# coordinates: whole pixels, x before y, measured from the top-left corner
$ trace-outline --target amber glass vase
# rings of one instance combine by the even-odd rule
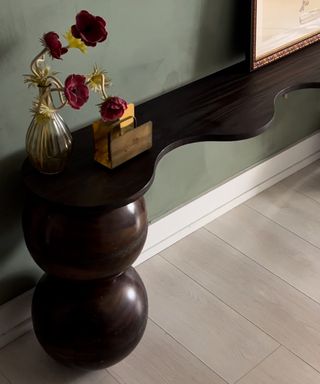
[[[67,163],[72,147],[72,136],[69,129],[60,115],[55,111],[47,115],[39,113],[35,114],[28,129],[26,137],[26,150],[31,164],[40,172],[46,174],[55,174],[63,171]],[[47,107],[53,109],[53,105],[50,90],[46,89],[40,89],[40,94],[41,102]]]

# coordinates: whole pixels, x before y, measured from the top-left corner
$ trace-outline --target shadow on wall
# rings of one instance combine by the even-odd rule
[[[249,21],[247,1],[222,0],[218,1],[207,0],[203,5],[198,41],[198,48],[195,63],[195,71],[198,73],[208,74],[244,60],[246,46],[248,37],[248,25]]]
[[[25,151],[21,150],[10,155],[4,158],[0,159],[0,178],[1,182],[0,195],[0,266],[5,262],[11,250],[15,248],[23,239],[21,227],[21,215],[23,203],[23,192],[20,169],[25,156]]]
[[[7,302],[12,298],[12,299],[31,289],[35,286],[39,279],[31,275],[29,270],[24,272],[20,270],[15,273],[9,276],[3,277],[5,278],[0,279],[0,284],[1,288],[0,293],[0,305],[1,305]]]
[[[28,290],[34,287],[43,272],[33,264],[31,257],[27,257],[27,251],[24,245],[21,217],[24,200],[24,189],[22,184],[21,171],[21,167],[26,155],[25,150],[21,150],[1,159],[0,160],[0,259],[0,305]]]

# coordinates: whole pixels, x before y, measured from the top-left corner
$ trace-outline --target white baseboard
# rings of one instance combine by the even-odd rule
[[[235,207],[320,158],[320,131],[295,145],[253,167],[171,213],[150,225],[147,240],[143,251],[133,266],[137,266],[176,242],[205,225]],[[31,329],[30,311],[33,289],[5,304],[0,307],[0,348],[22,335]]]

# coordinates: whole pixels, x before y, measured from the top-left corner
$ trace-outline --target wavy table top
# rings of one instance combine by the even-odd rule
[[[64,172],[58,175],[43,175],[34,170],[27,160],[23,164],[23,179],[27,188],[39,196],[53,203],[73,207],[113,209],[128,204],[144,194],[150,187],[154,178],[157,163],[168,152],[175,148],[188,143],[206,141],[232,141],[246,139],[258,135],[268,128],[273,117],[275,99],[290,91],[303,88],[319,88],[320,72],[320,45],[316,44],[249,74],[244,63],[240,63],[200,80],[139,105],[135,108],[139,124],[153,120],[153,147],[135,158],[112,170],[103,167],[93,161],[93,138],[90,126],[73,133],[74,143],[73,152],[69,163]]]

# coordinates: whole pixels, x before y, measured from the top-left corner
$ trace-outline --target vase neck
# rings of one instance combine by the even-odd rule
[[[39,92],[39,103],[43,104],[51,108],[53,107],[53,104],[51,92],[51,86],[49,85],[47,86],[38,86]]]

